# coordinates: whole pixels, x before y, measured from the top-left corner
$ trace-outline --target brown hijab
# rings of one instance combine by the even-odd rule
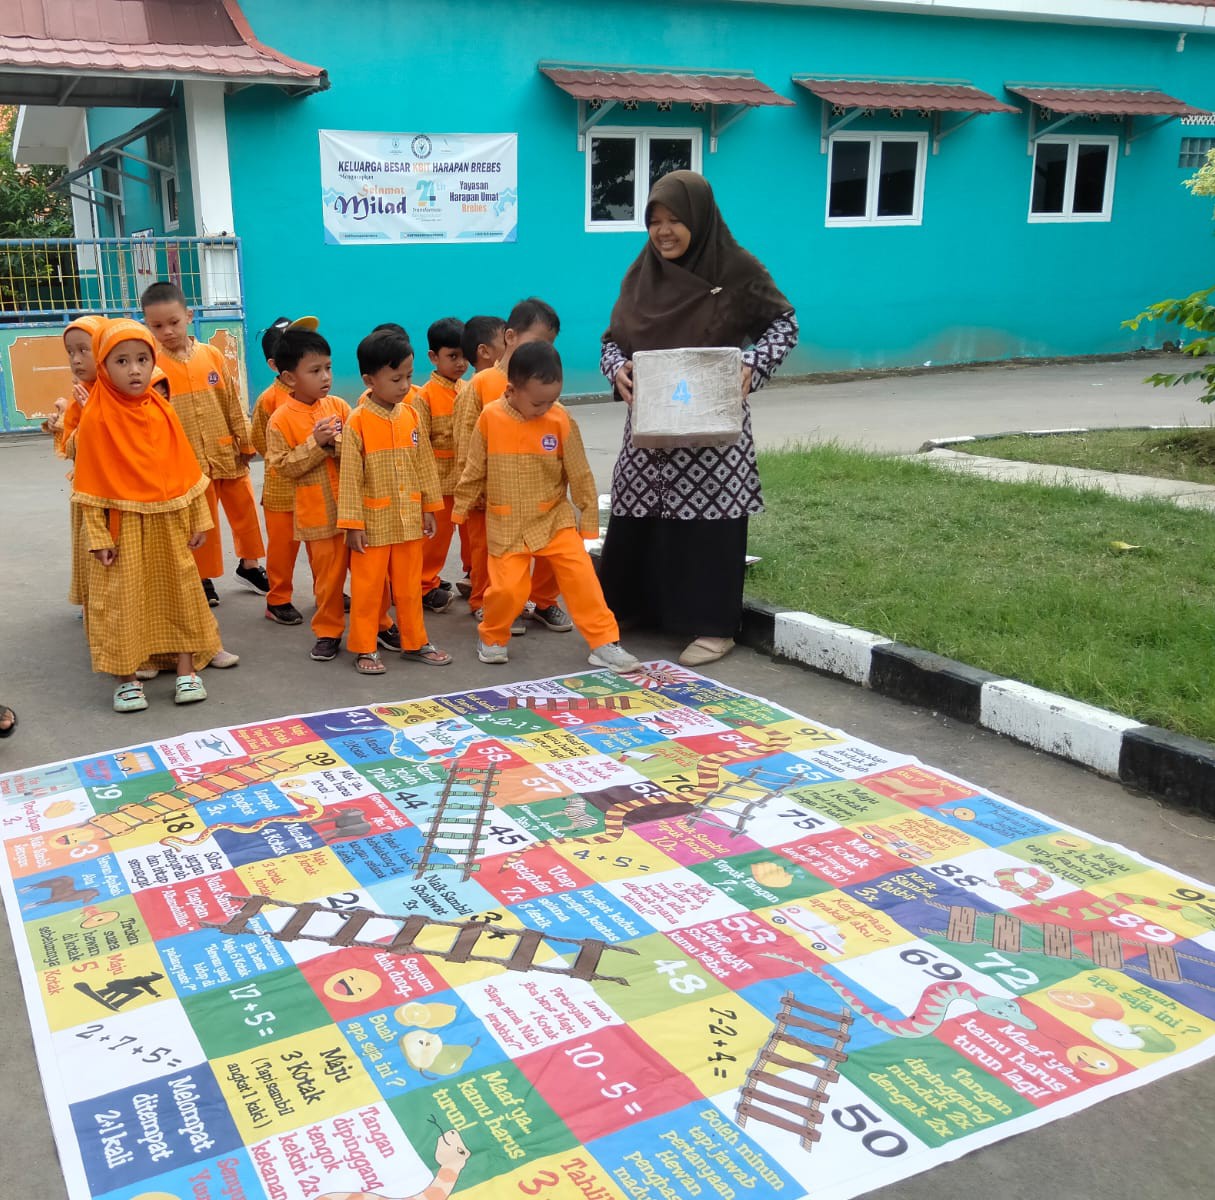
[[[692,171],[675,171],[664,176],[653,185],[645,210],[647,226],[654,204],[664,204],[693,234],[687,252],[678,260],[664,260],[649,240],[625,274],[606,336],[630,356],[638,350],[717,346],[745,346],[757,340],[776,318],[792,310],[792,305],[778,289],[764,266],[736,242],[720,213],[706,178]]]

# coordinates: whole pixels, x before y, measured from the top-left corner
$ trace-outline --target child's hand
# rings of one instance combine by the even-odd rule
[[[436,535],[437,529],[437,524],[433,513],[425,511],[422,515],[422,523],[423,535],[428,538],[432,538]]]
[[[187,542],[187,548],[192,551],[196,550],[204,544],[207,536],[207,531],[201,530],[192,534]]]
[[[742,394],[745,400],[750,394],[753,370],[750,365],[745,364],[742,366],[741,377]]]
[[[625,403],[631,407],[634,397],[633,365],[632,360],[628,360],[619,367],[614,377],[613,382],[615,388]]]
[[[89,394],[89,389],[79,380],[74,383],[72,391],[74,400],[82,407],[86,405]]]
[[[104,567],[112,566],[118,557],[118,550],[116,547],[108,548],[90,551]]]
[[[356,553],[361,553],[365,552],[367,545],[366,534],[364,530],[357,530],[351,529],[346,531],[346,540],[349,550]]]
[[[54,411],[45,423],[46,432],[55,433],[62,431],[64,421],[64,415],[69,401],[60,396],[54,403]]]
[[[318,446],[325,447],[333,445],[340,425],[335,417],[320,418],[315,424],[312,435]]]

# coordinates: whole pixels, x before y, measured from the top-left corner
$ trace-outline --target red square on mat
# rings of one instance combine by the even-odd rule
[[[860,778],[856,782],[874,791],[914,808],[937,805],[946,802],[975,796],[977,792],[973,786],[957,783],[920,766],[906,765]]]
[[[552,849],[544,846],[537,846],[522,855],[508,853],[483,860],[475,880],[505,906],[588,886],[595,881]]]
[[[571,1041],[513,1060],[553,1110],[583,1144],[693,1102],[704,1102],[702,1091],[629,1028],[615,1024]]]
[[[859,834],[846,828],[809,837],[774,847],[781,854],[802,866],[827,883],[837,888],[863,882],[907,868],[906,861],[882,849]]]
[[[204,921],[210,925],[224,925],[231,915],[240,910],[248,889],[233,869],[178,883],[171,883],[137,892],[134,897],[153,939],[158,942],[201,929]],[[229,893],[238,898],[229,899]]]
[[[289,719],[231,729],[232,736],[251,754],[264,753],[310,742],[322,742],[314,730],[300,719]]]
[[[501,742],[494,739],[479,739],[461,748],[457,756],[457,761],[470,767],[483,767],[496,766],[500,771],[534,765]]]
[[[334,1020],[342,1020],[420,1000],[447,989],[447,985],[425,957],[418,955],[402,956],[363,947],[351,947],[301,963],[298,968],[308,981]]]

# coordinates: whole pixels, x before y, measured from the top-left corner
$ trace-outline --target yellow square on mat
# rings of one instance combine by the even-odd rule
[[[128,1012],[176,996],[156,950],[150,945],[140,945],[67,966],[38,972],[38,983],[43,999],[49,1026],[54,1031],[101,1020],[117,1012]]]

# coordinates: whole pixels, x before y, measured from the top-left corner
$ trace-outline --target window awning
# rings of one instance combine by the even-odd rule
[[[579,107],[579,149],[583,148],[585,134],[619,104],[627,111],[635,110],[642,103],[655,103],[665,110],[674,104],[690,104],[696,112],[707,108],[710,113],[710,152],[716,151],[717,136],[752,108],[767,106],[792,106],[794,102],[772,90],[749,71],[640,70],[634,67],[585,65],[541,62],[538,69],[562,90],[577,100]]]
[[[1126,120],[1123,154],[1129,154],[1132,142],[1161,125],[1180,117],[1211,115],[1205,111],[1153,88],[1126,86],[1069,86],[1008,83],[1005,90],[1031,101],[1027,152],[1032,154],[1036,141],[1082,116],[1093,118],[1110,116]],[[1135,117],[1157,117],[1156,121],[1135,131]]]
[[[805,75],[794,75],[793,81],[823,101],[823,109],[820,151],[826,153],[829,137],[868,110],[887,110],[897,119],[908,110],[932,117],[932,153],[937,154],[941,140],[980,114],[1005,112],[1018,114],[1019,110],[963,80],[925,80],[905,78]],[[966,114],[948,127],[942,128],[941,113]]]

